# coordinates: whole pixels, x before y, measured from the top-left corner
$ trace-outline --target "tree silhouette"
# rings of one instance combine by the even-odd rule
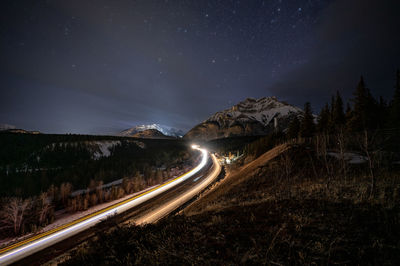
[[[400,70],[397,70],[396,75],[396,82],[394,95],[392,100],[390,104],[390,123],[389,127],[391,127],[400,128]]]
[[[344,125],[345,123],[345,115],[343,109],[343,101],[340,95],[339,91],[337,91],[332,108],[332,122],[334,129],[335,130]]]
[[[375,100],[366,86],[363,77],[361,76],[360,80],[357,87],[352,100],[354,104],[353,111],[350,120],[348,124],[348,129],[353,132],[371,129],[375,128],[377,123],[377,104]]]
[[[330,123],[330,119],[331,115],[330,109],[328,104],[324,104],[326,105],[322,108],[320,113],[318,117],[318,122],[317,126],[318,132],[323,133],[327,133],[329,128]]]
[[[287,134],[288,138],[292,138],[290,139],[297,138],[299,135],[300,127],[300,123],[299,119],[296,114],[290,122],[288,127]]]
[[[313,136],[313,135],[315,131],[314,116],[313,116],[310,102],[306,102],[304,108],[304,112],[300,127],[300,136],[303,137],[307,138]]]

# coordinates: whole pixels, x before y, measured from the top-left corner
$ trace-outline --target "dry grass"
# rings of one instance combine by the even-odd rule
[[[201,212],[204,208],[204,210],[208,210],[221,207],[226,203],[221,201],[221,197],[225,194],[229,193],[232,188],[240,186],[241,183],[246,181],[250,177],[256,175],[260,172],[263,167],[270,161],[280,155],[281,153],[290,148],[291,147],[285,144],[276,147],[265,153],[255,160],[245,165],[234,172],[228,172],[227,177],[220,182],[218,186],[209,191],[205,197],[201,197],[195,204],[192,204],[183,212],[187,215],[192,215]],[[234,198],[229,200],[233,203],[236,202]]]
[[[78,252],[67,264],[71,265],[78,264],[94,265],[101,264],[151,264],[234,265],[238,264],[297,265],[400,265],[400,206],[399,202],[400,180],[397,170],[377,172],[376,191],[370,196],[370,178],[364,174],[363,167],[350,169],[345,181],[339,173],[331,174],[329,182],[312,150],[302,147],[280,146],[241,168],[237,173],[231,175],[185,211],[185,215],[180,215],[162,220],[158,224],[141,227],[123,227],[109,234],[99,234],[99,240],[90,244],[84,252]],[[290,169],[284,164],[292,160]]]

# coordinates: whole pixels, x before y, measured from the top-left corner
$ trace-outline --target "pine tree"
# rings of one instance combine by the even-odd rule
[[[332,109],[332,121],[336,129],[337,128],[343,126],[345,123],[345,115],[343,109],[343,101],[340,95],[339,91],[337,91],[336,96]]]
[[[300,126],[300,136],[305,138],[312,137],[315,131],[314,117],[312,113],[311,104],[308,102],[306,102],[304,108],[304,112],[302,120]]]
[[[396,77],[396,81],[395,92],[392,100],[390,104],[390,127],[400,128],[400,70],[397,70]]]
[[[379,125],[379,118],[380,120],[379,113],[379,104],[375,98],[372,95],[369,90],[367,90],[368,94],[367,100],[366,115],[366,128],[370,130],[373,129],[377,129]]]
[[[333,133],[335,130],[335,126],[333,120],[334,109],[335,103],[335,98],[333,94],[331,97],[331,102],[329,110],[329,115],[330,113],[328,124],[328,132]]]
[[[296,114],[290,122],[287,133],[287,137],[290,139],[297,138],[299,135],[300,127],[300,123],[299,119]]]
[[[318,117],[318,122],[317,126],[318,132],[323,133],[325,133],[329,131],[330,121],[331,114],[329,104],[328,106],[328,102],[321,110],[321,111]]]
[[[347,103],[346,111],[345,114],[346,126],[347,130],[350,130],[352,121],[353,111],[349,103]]]
[[[388,119],[388,107],[387,103],[383,98],[381,95],[379,99],[378,110],[378,115],[377,124],[379,128],[383,128],[387,125]]]
[[[351,100],[354,102],[354,108],[352,114],[351,119],[348,124],[350,131],[360,131],[365,130],[372,129],[376,128],[377,122],[377,104],[375,100],[371,94],[368,88],[366,88],[362,75],[361,78],[354,94],[354,99]]]

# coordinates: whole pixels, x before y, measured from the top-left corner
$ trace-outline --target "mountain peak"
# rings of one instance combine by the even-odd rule
[[[252,98],[248,98],[226,110],[218,112],[206,120],[204,122],[218,122],[223,120],[230,121],[228,124],[232,124],[237,120],[254,120],[260,122],[265,126],[268,125],[275,116],[284,116],[290,113],[294,113],[303,112],[300,108],[293,106],[283,102],[278,101],[276,97],[264,97],[258,99]]]
[[[173,138],[175,137],[168,136],[159,131],[160,130],[154,129],[147,129],[142,131],[141,131],[134,134],[132,137],[139,138],[157,139],[168,139]]]
[[[184,135],[183,131],[178,129],[153,123],[154,124],[142,125],[135,126],[133,127],[122,131],[117,135],[124,136],[133,136],[138,133],[146,130],[153,129],[154,129],[162,133],[163,135],[172,137],[176,137],[180,138]]]
[[[248,135],[263,135],[273,131],[277,126],[279,130],[286,130],[289,121],[293,116],[298,115],[303,112],[302,109],[280,101],[275,97],[263,97],[258,99],[252,98],[248,98],[242,101],[228,109],[216,113],[188,132],[185,136],[187,138],[198,137],[202,138],[202,134],[206,136],[205,139],[218,138],[222,137]],[[207,130],[202,132],[205,127]],[[274,121],[276,117],[276,122]],[[279,125],[274,125],[276,123]]]

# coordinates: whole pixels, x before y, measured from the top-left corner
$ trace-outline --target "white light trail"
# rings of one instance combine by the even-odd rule
[[[20,244],[16,243],[13,248],[9,249],[6,247],[0,255],[0,265],[8,265],[52,245],[79,233],[114,215],[119,214],[148,200],[164,192],[181,183],[200,171],[207,164],[208,158],[208,151],[199,147],[198,145],[192,145],[192,148],[199,150],[202,154],[202,160],[195,168],[183,175],[177,178],[163,184],[151,190],[145,192],[131,199],[126,200],[124,204],[118,203],[113,206],[104,209],[95,215],[77,223],[71,222],[72,225],[47,235],[40,237],[40,235],[32,237],[31,241],[27,240]]]

